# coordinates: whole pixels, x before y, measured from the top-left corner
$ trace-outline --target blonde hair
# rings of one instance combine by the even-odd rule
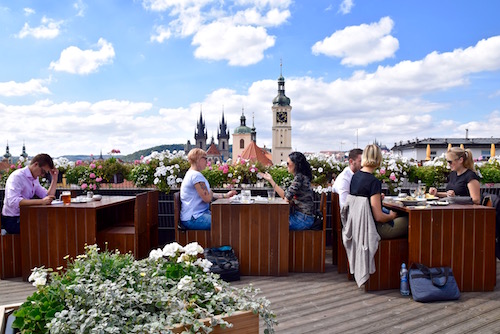
[[[451,147],[447,152],[447,154],[451,154],[457,159],[463,158],[463,166],[467,169],[469,169],[475,172],[476,172],[473,159],[472,151],[469,149],[463,149],[459,147]]]
[[[362,156],[362,160],[361,165],[364,167],[379,167],[382,161],[382,154],[380,149],[377,145],[373,144],[369,144],[371,145],[367,145],[363,151]]]
[[[206,156],[206,152],[203,150],[199,148],[194,148],[190,150],[187,156],[187,158],[189,162],[191,165],[196,164],[197,161],[202,157]]]

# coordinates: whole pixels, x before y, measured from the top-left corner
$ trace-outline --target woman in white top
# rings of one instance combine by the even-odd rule
[[[229,198],[235,195],[236,191],[232,190],[224,194],[220,193],[213,193],[207,180],[200,171],[205,169],[207,165],[207,157],[206,152],[199,148],[194,148],[188,154],[188,160],[191,166],[183,179],[180,190],[181,208],[180,218],[183,225],[188,229],[210,230],[211,224],[210,202],[214,199],[225,198]]]

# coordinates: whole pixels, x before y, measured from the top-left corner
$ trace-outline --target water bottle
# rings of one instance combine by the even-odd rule
[[[400,291],[401,295],[406,296],[408,296],[410,292],[409,290],[408,275],[408,271],[404,262],[401,267],[400,276]]]

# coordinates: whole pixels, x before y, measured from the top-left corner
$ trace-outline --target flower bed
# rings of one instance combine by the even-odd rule
[[[16,319],[13,327],[29,332],[48,333],[96,333],[100,331],[111,333],[175,333],[174,328],[181,324],[194,333],[209,333],[213,328],[230,326],[230,318],[218,317],[218,315],[231,315],[238,311],[249,311],[260,315],[267,327],[266,333],[274,332],[273,328],[276,323],[275,316],[269,308],[270,302],[263,297],[257,297],[258,291],[251,286],[240,289],[233,288],[214,274],[208,272],[211,265],[209,261],[197,257],[204,251],[196,242],[182,247],[175,242],[161,249],[153,250],[149,258],[139,261],[134,260],[132,255],[106,251],[101,253],[95,245],[86,247],[86,253],[69,262],[67,270],[52,271],[44,268],[35,268],[29,279],[38,289],[15,313]]]

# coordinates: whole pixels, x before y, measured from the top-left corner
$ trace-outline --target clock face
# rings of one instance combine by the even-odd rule
[[[286,123],[287,121],[287,113],[283,111],[279,111],[281,112],[277,112],[276,117],[277,122],[282,123]]]

